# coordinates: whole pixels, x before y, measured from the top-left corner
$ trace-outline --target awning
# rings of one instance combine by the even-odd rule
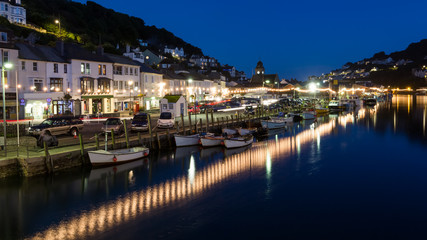
[[[108,98],[112,98],[115,96],[111,95],[82,95],[81,98],[84,99],[93,99]]]

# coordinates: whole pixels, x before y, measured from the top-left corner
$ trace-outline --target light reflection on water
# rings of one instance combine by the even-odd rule
[[[311,128],[302,131],[294,136],[280,138],[254,143],[250,150],[243,149],[239,154],[239,149],[235,150],[234,156],[225,154],[225,160],[216,162],[196,171],[194,156],[190,156],[190,165],[187,176],[176,177],[154,185],[146,189],[129,193],[116,199],[91,210],[62,221],[58,224],[51,226],[46,230],[28,238],[31,239],[71,239],[88,238],[102,232],[130,221],[141,215],[157,208],[170,205],[190,198],[194,198],[227,179],[245,172],[265,169],[267,181],[270,181],[274,161],[283,160],[292,153],[296,147],[299,153],[303,145],[310,144],[320,144],[320,138],[329,135],[333,130],[337,123],[347,125],[349,116],[340,116],[336,119],[333,119],[326,123],[320,124],[315,123]],[[130,170],[128,176],[135,181],[133,171]],[[315,164],[318,158],[311,163]],[[269,194],[267,189],[267,199]]]
[[[81,178],[81,192],[82,196],[94,195],[94,190],[98,190],[99,199],[95,205],[85,205],[81,208],[73,206],[76,210],[58,222],[48,224],[36,233],[29,231],[22,233],[30,239],[87,239],[143,217],[148,216],[156,210],[167,208],[179,208],[182,204],[213,191],[213,187],[222,187],[226,181],[239,177],[246,177],[253,173],[265,175],[265,188],[262,196],[270,200],[274,198],[275,177],[277,173],[278,164],[287,163],[293,159],[294,172],[309,175],[317,175],[324,171],[325,156],[321,157],[327,150],[331,135],[338,136],[343,141],[336,144],[345,144],[334,147],[343,151],[350,150],[351,146],[347,140],[345,133],[351,133],[354,125],[378,132],[389,130],[392,134],[417,132],[416,137],[425,136],[426,108],[427,104],[426,97],[417,97],[397,96],[391,104],[381,104],[371,108],[362,108],[353,113],[348,113],[341,115],[330,115],[317,123],[313,122],[305,122],[290,128],[287,134],[279,133],[272,135],[270,140],[256,142],[250,147],[242,149],[226,150],[220,147],[199,150],[198,147],[193,147],[180,149],[164,158],[179,166],[174,168],[174,174],[166,174],[164,179],[141,186],[141,180],[147,172],[150,180],[153,169],[161,159],[148,162],[136,162],[111,168],[92,170],[90,174]],[[12,221],[7,225],[23,229],[32,221],[24,213],[20,213],[25,217],[19,220]],[[126,185],[122,186],[114,185],[115,178],[124,177]],[[21,206],[25,204],[25,198],[19,198],[20,205],[15,207],[17,212],[27,210]],[[45,198],[46,202],[38,205],[53,203],[55,198]],[[68,195],[78,195],[79,189],[72,189]],[[46,191],[46,195],[54,195],[55,191]],[[124,189],[122,194],[117,194],[117,189]],[[31,191],[25,189],[24,194],[30,195]],[[64,197],[68,197],[67,193],[62,193]],[[146,171],[141,175],[141,168]]]

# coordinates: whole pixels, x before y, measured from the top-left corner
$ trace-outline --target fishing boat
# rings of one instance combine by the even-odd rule
[[[188,146],[199,145],[200,134],[189,135],[187,136],[175,134],[174,136],[176,145],[178,147]]]
[[[218,136],[205,136],[200,138],[200,143],[201,143],[203,147],[207,147],[220,146],[223,141],[225,138],[226,137]]]
[[[226,139],[223,142],[224,146],[227,148],[235,148],[244,147],[249,145],[253,143],[253,136],[251,135],[247,135],[249,136],[244,136],[232,138]]]
[[[89,151],[88,153],[90,161],[93,166],[100,166],[109,165],[120,164],[136,160],[145,157],[149,155],[149,148],[143,147],[135,147],[131,148],[116,150],[103,150]]]
[[[261,124],[263,128],[269,129],[273,129],[284,128],[286,125],[286,121],[283,119],[271,119],[267,120],[261,120]]]

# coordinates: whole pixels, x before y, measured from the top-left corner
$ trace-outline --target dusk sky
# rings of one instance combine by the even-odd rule
[[[348,61],[352,62],[367,58],[380,51],[391,52],[404,50],[409,44],[427,38],[427,1],[366,0],[356,1],[315,1],[311,0],[299,1],[279,1],[273,0],[255,1],[251,0],[223,1],[173,1],[169,0],[153,1],[127,0],[128,1],[93,0],[105,7],[143,19],[147,25],[154,25],[159,28],[165,28],[187,42],[202,49],[204,54],[216,58],[223,64],[229,64],[251,76],[258,60],[263,61],[267,73],[278,73],[280,78],[304,80],[310,75],[319,75],[341,67]],[[78,0],[85,4],[85,0]]]

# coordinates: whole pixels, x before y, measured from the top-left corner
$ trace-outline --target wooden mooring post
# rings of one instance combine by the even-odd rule
[[[126,120],[123,121],[124,125],[125,137],[126,144],[126,148],[129,148],[129,143],[128,132],[126,122]]]

